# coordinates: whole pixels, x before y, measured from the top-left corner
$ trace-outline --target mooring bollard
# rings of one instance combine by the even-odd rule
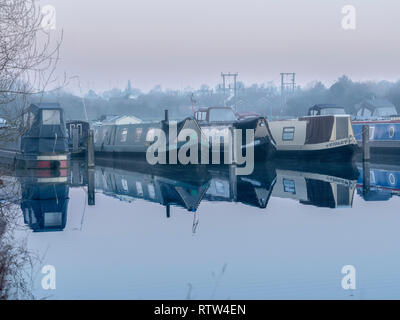
[[[363,156],[363,160],[365,161],[369,161],[370,159],[370,155],[369,136],[369,125],[363,125],[362,130],[362,140]]]
[[[91,168],[95,166],[95,162],[94,145],[94,134],[93,130],[89,130],[88,137],[87,153],[87,157],[88,167]]]
[[[167,123],[169,120],[169,115],[168,110],[164,110],[165,112],[165,119],[164,119]]]
[[[166,217],[169,218],[170,218],[170,206],[168,203],[166,206]]]

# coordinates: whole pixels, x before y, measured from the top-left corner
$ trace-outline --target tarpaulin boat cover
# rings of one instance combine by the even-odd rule
[[[28,109],[24,117],[27,128],[23,134],[21,140],[21,149],[26,154],[33,154],[59,152],[68,152],[68,137],[66,132],[66,128],[64,120],[63,110],[58,103],[50,104],[44,103],[40,105],[36,105],[32,104]]]
[[[319,116],[317,117],[301,118],[301,120],[306,120],[307,122],[306,133],[306,137],[305,144],[315,144],[319,143],[328,142],[331,138],[334,121],[334,116]]]

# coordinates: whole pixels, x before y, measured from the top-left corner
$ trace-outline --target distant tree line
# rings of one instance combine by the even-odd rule
[[[282,110],[280,90],[274,83],[262,84],[254,84],[247,86],[239,82],[236,97],[229,98],[227,93],[225,100],[221,86],[212,88],[204,84],[198,89],[187,88],[183,90],[163,90],[159,84],[145,94],[138,89],[132,88],[130,82],[125,90],[115,88],[102,93],[97,93],[93,90],[89,90],[83,97],[79,97],[62,89],[46,94],[43,100],[50,102],[59,102],[65,110],[67,119],[85,119],[84,106],[85,104],[89,120],[96,120],[107,115],[133,115],[144,120],[159,120],[163,118],[165,109],[169,110],[170,117],[174,119],[181,119],[193,115],[192,110],[199,107],[228,105],[233,106],[239,112],[252,111],[265,116],[275,117],[280,116],[301,116],[306,115],[308,110],[312,105],[322,103],[330,103],[337,104],[345,108],[350,115],[355,113],[355,105],[366,99],[379,98],[386,99],[394,104],[400,113],[400,82],[379,81],[354,82],[348,76],[341,76],[334,84],[329,87],[318,81],[312,83],[303,88],[298,86],[293,94],[287,95],[286,104]]]

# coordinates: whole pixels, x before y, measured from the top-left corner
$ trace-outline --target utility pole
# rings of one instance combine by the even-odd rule
[[[229,85],[227,89],[226,84],[226,78],[233,78],[233,86],[234,98],[236,98],[237,94],[237,81],[238,73],[233,73],[227,72],[229,73],[221,73],[221,75],[223,82],[223,88],[224,102],[224,106],[226,106],[226,91],[228,88],[230,94],[232,90],[231,85]],[[236,110],[236,105],[235,108]]]
[[[281,113],[283,113],[283,111],[286,106],[287,100],[287,96],[294,93],[296,84],[295,81],[295,73],[281,73]]]

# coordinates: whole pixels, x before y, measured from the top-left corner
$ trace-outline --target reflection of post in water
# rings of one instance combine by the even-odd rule
[[[368,193],[370,189],[370,157],[369,136],[369,126],[367,125],[363,125],[362,136],[363,159],[363,194],[365,197]]]
[[[365,196],[369,193],[370,189],[370,162],[368,161],[363,161],[363,196]]]
[[[88,205],[90,206],[94,206],[95,204],[95,172],[94,168],[89,168],[88,171]]]
[[[230,196],[232,200],[236,202],[237,200],[237,186],[236,165],[233,164],[229,166],[229,180],[231,193]]]
[[[195,234],[199,223],[199,218],[197,212],[198,211],[194,211],[193,217],[192,232],[194,234]]]

